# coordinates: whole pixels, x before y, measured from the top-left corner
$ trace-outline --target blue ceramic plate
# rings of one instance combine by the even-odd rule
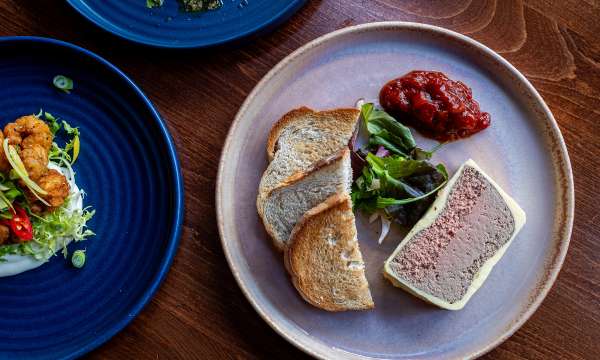
[[[66,0],[70,5],[92,22],[110,32],[125,39],[148,45],[169,48],[193,48],[220,44],[247,36],[260,30],[266,30],[274,27],[293,15],[307,0],[224,0],[221,9],[199,13],[188,13],[181,11],[179,0],[165,0],[162,7],[150,9],[146,8],[146,0]]]
[[[183,208],[183,191],[180,170],[174,146],[164,122],[147,98],[129,78],[111,64],[89,51],[56,40],[26,37],[0,38],[0,125],[5,124],[24,114],[37,113],[40,108],[67,120],[81,130],[81,154],[74,166],[78,185],[88,193],[83,205],[92,205],[97,211],[89,225],[98,235],[89,240],[70,245],[68,249],[87,248],[86,267],[76,270],[61,256],[57,256],[41,267],[9,278],[0,278],[0,358],[25,358],[29,359],[72,358],[82,355],[106,341],[134,318],[154,294],[167,272],[176,250],[180,233]],[[69,95],[53,87],[52,80],[59,73],[74,79],[75,88]]]

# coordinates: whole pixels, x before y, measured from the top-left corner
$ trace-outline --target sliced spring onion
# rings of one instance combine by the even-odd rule
[[[32,180],[30,179],[25,167],[20,158],[15,148],[8,143],[8,139],[4,139],[3,146],[4,151],[7,158],[10,164],[15,172],[19,177],[31,191],[33,195],[45,205],[50,206],[40,195],[45,195],[48,193],[38,185]]]
[[[49,207],[51,206],[48,202],[43,199],[37,192],[33,191],[31,191],[34,196],[41,202],[45,205]]]
[[[12,188],[10,189],[3,194],[5,194],[7,198],[12,199],[16,198],[17,196],[21,195],[21,191],[15,188]]]
[[[73,88],[73,83],[72,79],[62,75],[56,75],[53,79],[53,83],[55,87],[65,92],[65,93],[69,93]]]
[[[74,171],[72,167],[70,162],[66,159],[64,158],[60,158],[58,163],[55,163],[59,166],[64,165],[65,168],[66,166],[67,172],[67,177],[69,181],[74,181]]]
[[[73,254],[71,259],[72,265],[76,268],[81,268],[84,266],[86,258],[85,251],[86,250],[75,250]]]
[[[3,146],[5,154],[10,164],[18,175],[33,192],[36,192],[42,195],[46,195],[48,193],[34,182],[30,179],[28,174],[23,163],[14,147],[8,143],[8,139],[4,139]]]
[[[75,163],[75,162],[78,157],[80,148],[80,144],[79,137],[80,136],[76,135],[75,136],[73,139],[73,156],[71,162],[71,164]]]
[[[11,202],[1,190],[0,192],[0,208],[4,209],[6,208],[10,208],[14,214],[15,210],[14,207],[13,207]]]
[[[162,6],[164,2],[164,0],[146,0],[146,4],[147,8],[151,8],[158,7]]]

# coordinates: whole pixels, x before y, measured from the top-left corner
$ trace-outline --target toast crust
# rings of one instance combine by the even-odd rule
[[[352,108],[342,108],[317,112],[307,107],[301,107],[290,111],[284,115],[274,124],[269,133],[266,150],[269,162],[273,160],[276,150],[277,143],[280,133],[288,124],[293,122],[300,118],[310,115],[318,119],[321,118],[336,118],[337,120],[342,122],[353,123],[357,122],[358,116],[361,114],[359,110]]]

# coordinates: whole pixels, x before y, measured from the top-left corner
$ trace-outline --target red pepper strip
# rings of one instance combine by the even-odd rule
[[[0,223],[4,225],[9,227],[15,235],[17,237],[23,242],[27,241],[32,240],[33,236],[33,230],[31,222],[28,215],[24,209],[18,206],[14,205],[15,212],[13,212],[13,217],[10,219],[1,220]]]

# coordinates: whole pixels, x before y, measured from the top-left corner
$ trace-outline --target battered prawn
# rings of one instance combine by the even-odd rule
[[[48,193],[42,197],[53,209],[62,206],[70,191],[70,187],[64,175],[58,171],[53,169],[49,169],[47,173],[38,180],[38,185]]]
[[[28,148],[39,145],[47,152],[50,150],[53,140],[53,136],[48,126],[45,122],[34,115],[29,115],[18,118],[15,122],[7,124],[4,129],[4,136],[9,139],[9,143],[12,145],[19,145],[23,148]]]
[[[7,124],[4,129],[4,135],[8,140],[10,145],[19,145],[19,154],[30,177],[35,182],[47,173],[48,169],[48,154],[53,142],[53,136],[47,124],[43,121],[34,115],[28,115],[17,119],[15,122]]]
[[[52,210],[63,205],[70,192],[70,186],[64,175],[58,171],[50,168],[45,175],[38,179],[37,183],[41,188],[48,193],[42,196],[41,196],[48,205],[43,203],[32,193],[30,189],[25,188],[24,195],[30,205],[30,210],[35,214],[42,214],[46,209]]]
[[[48,170],[48,162],[49,164],[48,153],[41,146],[37,145],[30,148],[21,149],[20,154],[21,159],[31,179],[36,182],[46,174]]]
[[[53,139],[53,135],[46,123],[34,115],[19,117],[15,122],[7,124],[4,129],[4,135],[8,140],[10,145],[19,146],[18,151],[24,166],[31,180],[35,181],[39,186],[48,193],[42,197],[53,208],[61,206],[69,194],[70,188],[65,176],[58,171],[48,169],[49,160],[48,155],[52,145]],[[39,201],[30,191],[26,191],[26,195],[31,205],[37,209],[40,205]],[[2,170],[2,158],[0,158],[0,170]],[[10,170],[10,164],[7,169]]]

